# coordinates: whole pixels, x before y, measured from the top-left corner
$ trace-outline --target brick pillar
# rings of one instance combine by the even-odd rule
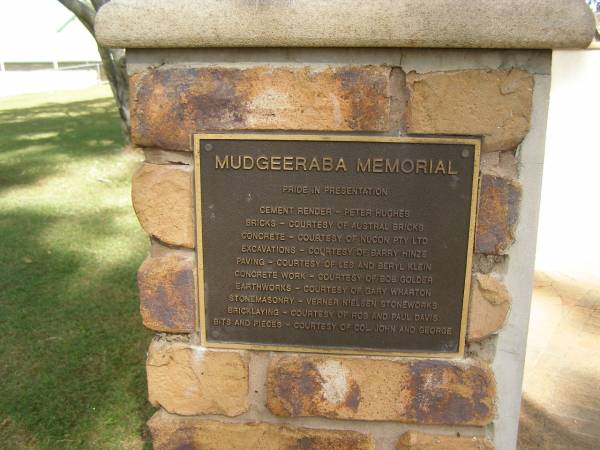
[[[446,11],[431,10],[417,0],[259,2],[180,0],[168,2],[114,0],[100,10],[96,27],[101,44],[127,48],[133,142],[143,149],[147,158],[133,177],[133,207],[153,245],[138,274],[142,323],[157,333],[147,356],[149,400],[158,410],[149,422],[155,448],[268,449],[511,449],[515,447],[533,267],[552,48],[586,46],[593,30],[583,0],[555,0],[531,6],[517,0],[481,0],[476,8],[468,1],[449,2]],[[191,141],[192,133],[221,132],[368,133],[373,136],[475,136],[483,139],[465,356],[452,359],[208,349],[200,345],[198,337],[198,264],[195,253],[194,168]]]

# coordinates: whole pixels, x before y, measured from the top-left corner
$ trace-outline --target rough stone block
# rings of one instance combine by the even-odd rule
[[[485,437],[462,437],[442,435],[435,435],[411,431],[402,434],[395,450],[494,450],[494,446]]]
[[[149,397],[150,402],[156,407],[161,407],[171,413],[180,415],[219,414],[227,416],[236,416],[248,411],[248,391],[249,387],[248,358],[244,352],[232,351],[215,351],[191,344],[182,339],[159,337],[154,339],[150,346],[146,363]]]
[[[401,110],[404,106],[403,72],[384,66],[341,66],[324,68],[276,66],[262,66],[247,68],[221,67],[153,69],[130,76],[132,139],[137,145],[167,149],[190,150],[190,134],[194,132],[218,130],[382,131],[400,129]]]
[[[470,298],[467,335],[467,341],[479,341],[499,331],[505,321],[511,306],[511,297],[505,285],[494,275],[478,273],[474,275],[472,282]]]
[[[154,164],[162,164],[171,165],[175,164],[192,165],[194,164],[192,152],[163,150],[155,148],[144,148],[145,160],[147,163]]]
[[[509,150],[514,150],[524,138],[529,129],[532,104],[533,78],[528,72],[516,69],[511,71],[489,70],[471,70],[427,73],[423,74],[409,73],[406,78],[409,94],[407,110],[407,130],[411,133],[484,135],[483,150],[487,152]]]
[[[587,48],[594,35],[593,15],[583,0],[479,0],[475,3],[470,0],[447,0],[442,3],[419,0],[332,0],[323,1],[307,0],[257,2],[234,0],[205,1],[195,0],[113,0],[100,9],[96,17],[95,28],[98,40],[104,47],[121,48],[275,47],[337,47],[342,48],[355,47],[480,48]]]
[[[193,417],[182,417],[171,415],[162,410],[157,413],[149,420],[148,424],[153,439],[154,449],[159,450],[186,449],[239,450],[259,449],[265,450],[375,450],[374,439],[366,434],[350,431],[299,428],[258,422],[252,423],[227,423]]]
[[[163,242],[170,245],[193,248],[195,243],[193,220],[192,171],[191,167],[176,165],[159,165],[144,163],[133,176],[132,185],[132,198],[133,206],[139,221],[146,232]]]
[[[177,165],[159,165],[144,163],[133,177],[132,195],[134,208],[141,224],[146,232],[167,244],[190,248],[195,247],[192,190],[192,173],[190,167]],[[484,173],[481,178],[475,242],[475,253],[500,255],[505,254],[514,240],[514,229],[517,222],[521,193],[520,183],[514,179]]]
[[[472,361],[416,360],[388,360],[364,358],[350,358],[304,357],[284,356],[272,361],[269,368],[267,386],[267,406],[274,415],[291,417],[306,416],[316,416],[342,419],[392,421],[421,424],[450,424],[483,426],[491,422],[494,416],[495,384],[491,370]]]
[[[487,174],[483,174],[480,181],[479,202],[477,213],[477,218],[475,242],[475,253],[502,255],[507,253],[510,246],[514,241],[514,232],[517,222],[521,196],[521,186],[519,182],[513,179]]]
[[[195,262],[193,256],[180,255],[176,253],[168,253],[159,257],[148,257],[141,266],[138,272],[138,285],[140,296],[140,310],[144,325],[148,328],[157,331],[175,333],[190,333],[194,331],[196,311],[195,286]]]

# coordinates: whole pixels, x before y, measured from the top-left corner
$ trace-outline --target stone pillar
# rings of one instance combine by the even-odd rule
[[[146,160],[133,177],[133,207],[151,241],[150,254],[137,273],[143,325],[157,332],[148,352],[147,367],[149,400],[158,410],[149,422],[155,448],[272,449],[514,449],[516,445],[524,357],[530,302],[550,78],[551,48],[587,47],[593,36],[593,18],[583,0],[496,0],[425,2],[418,0],[239,1],[235,0],[111,0],[97,15],[96,32],[103,46],[127,48],[133,142],[144,149]],[[313,132],[367,133],[378,136],[460,135],[483,137],[465,357],[451,359],[209,349],[199,345],[197,265],[195,253],[192,134],[207,131]]]

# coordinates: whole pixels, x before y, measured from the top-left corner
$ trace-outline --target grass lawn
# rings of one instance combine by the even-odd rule
[[[148,245],[130,205],[130,177],[142,156],[123,151],[118,120],[108,86],[81,91],[26,95],[0,100],[0,330],[0,449],[135,449],[148,447],[143,424],[153,412],[146,400],[144,360],[151,333],[144,330],[139,317],[136,283],[136,271],[144,257]]]

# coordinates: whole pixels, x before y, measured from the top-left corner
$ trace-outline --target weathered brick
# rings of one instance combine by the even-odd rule
[[[171,413],[182,415],[217,414],[228,416],[237,416],[248,410],[248,395],[249,383],[248,362],[246,353],[235,351],[214,351],[195,345],[176,337],[156,337],[150,345],[146,364],[149,396],[150,402],[156,407],[161,407]]]
[[[165,150],[154,148],[144,148],[145,161],[152,164],[160,164],[171,165],[175,164],[192,165],[194,164],[193,159],[193,154],[189,152],[175,151]]]
[[[195,288],[195,262],[193,256],[181,255],[177,253],[168,253],[159,257],[148,257],[141,266],[138,272],[138,285],[140,296],[140,310],[144,325],[148,328],[157,331],[175,333],[190,333],[194,331],[196,311]]]
[[[219,421],[202,419],[197,417],[182,417],[169,414],[162,410],[156,413],[148,422],[155,450],[190,449],[233,450],[247,450],[251,449],[270,450],[375,450],[374,439],[369,435],[357,432],[349,431],[300,428],[258,422],[248,423],[226,423]]]
[[[507,253],[508,249],[515,239],[514,232],[517,222],[521,196],[521,186],[519,182],[513,179],[487,174],[483,174],[480,181],[479,202],[477,213],[477,218],[475,242],[475,253],[502,255]]]
[[[484,437],[462,437],[442,435],[435,435],[411,431],[402,434],[395,450],[494,450],[494,446]]]
[[[132,195],[134,208],[144,230],[161,241],[171,245],[191,248],[195,247],[192,190],[192,172],[190,167],[179,165],[161,165],[144,163],[133,177]],[[514,240],[514,229],[517,222],[521,193],[521,185],[513,178],[484,173],[481,178],[475,242],[475,253],[504,255]]]
[[[386,131],[400,128],[401,111],[405,103],[403,96],[403,72],[384,66],[340,66],[324,68],[276,66],[262,66],[249,68],[220,67],[152,69],[130,76],[132,138],[136,144],[149,147],[154,146],[166,149],[190,150],[190,134],[205,130],[306,130],[333,131]]]
[[[139,221],[146,232],[163,242],[172,245],[193,248],[195,243],[193,219],[192,180],[192,169],[186,166],[174,165],[160,165],[144,163],[133,176],[132,185],[132,198],[133,206]]]
[[[453,424],[482,426],[491,422],[494,416],[495,384],[491,370],[472,361],[416,360],[390,360],[363,358],[341,358],[286,356],[274,359],[269,366],[267,388],[267,406],[275,415],[292,417],[305,416],[316,416],[343,419],[393,421],[422,424]]]
[[[409,73],[406,78],[409,94],[406,119],[407,130],[411,133],[484,135],[483,151],[493,151],[514,150],[521,142],[529,130],[532,104],[533,78],[529,73],[521,70],[502,71],[498,70],[462,70],[464,71],[436,72],[421,74]]]
[[[468,319],[467,338],[468,341],[479,341],[497,332],[503,326],[511,306],[511,297],[505,285],[495,275],[476,273],[473,278],[471,288]]]

